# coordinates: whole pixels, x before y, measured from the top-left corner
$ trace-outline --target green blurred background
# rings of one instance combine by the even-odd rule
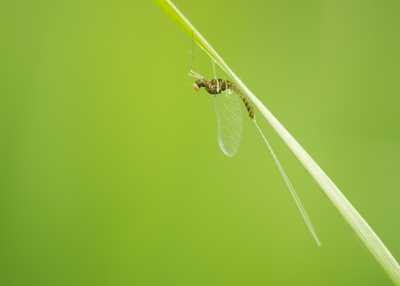
[[[380,267],[364,249],[321,192],[269,126],[259,117],[259,121],[299,194],[322,241],[322,248],[317,248],[267,148],[250,120],[245,119],[241,145],[235,157],[226,157],[218,147],[215,117],[211,102],[206,92],[196,93],[191,86],[193,79],[188,76],[189,60],[188,40],[184,32],[151,1],[19,1],[1,0],[0,8],[0,285],[392,285]],[[400,173],[400,3],[395,1],[195,1],[175,0],[176,4],[237,74],[293,135],[332,179],[376,232],[396,258],[400,257],[399,231]],[[212,74],[210,62],[198,48],[193,69],[207,76]]]

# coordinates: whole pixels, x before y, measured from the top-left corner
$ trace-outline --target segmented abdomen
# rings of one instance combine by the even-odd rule
[[[239,88],[238,89],[235,83],[229,82],[228,85],[229,89],[230,89],[237,93],[242,100],[248,112],[249,116],[253,121],[254,117],[255,119],[254,110],[250,102],[241,91]]]
[[[196,81],[196,85],[200,87],[204,87],[207,91],[209,93],[213,95],[219,94],[227,89],[229,89],[237,93],[242,100],[246,108],[250,118],[253,120],[255,117],[253,108],[250,102],[236,85],[236,84],[228,80],[222,79],[215,79],[207,80],[203,79],[203,80]]]

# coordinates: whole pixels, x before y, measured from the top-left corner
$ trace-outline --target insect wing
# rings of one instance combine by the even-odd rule
[[[240,141],[242,133],[242,113],[240,103],[237,94],[235,93],[222,92],[222,94],[212,95],[212,99],[216,116],[218,128],[218,140],[220,147],[225,154],[229,156],[235,155],[239,146]]]

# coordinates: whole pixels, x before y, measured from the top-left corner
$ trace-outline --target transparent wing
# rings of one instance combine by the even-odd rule
[[[221,94],[211,95],[212,99],[216,116],[218,128],[218,140],[220,147],[225,154],[229,156],[235,155],[239,146],[240,141],[242,133],[242,113],[240,103],[237,94],[233,93],[223,92]]]

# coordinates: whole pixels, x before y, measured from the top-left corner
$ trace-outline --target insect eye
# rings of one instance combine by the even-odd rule
[[[200,87],[195,83],[193,84],[193,88],[197,91],[199,91]]]

